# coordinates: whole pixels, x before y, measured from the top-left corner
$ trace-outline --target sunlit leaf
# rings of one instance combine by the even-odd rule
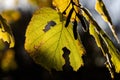
[[[6,10],[2,11],[1,15],[4,16],[2,17],[6,19],[8,23],[14,22],[20,19],[21,15],[19,11],[15,10]]]
[[[105,43],[107,46],[109,53],[111,56],[111,61],[112,61],[115,68],[115,71],[118,73],[120,73],[120,53],[114,45],[112,41],[106,36],[103,35],[104,38],[102,39],[106,42]]]
[[[103,51],[103,50],[101,46],[101,42],[98,35],[96,31],[98,31],[96,29],[96,25],[97,27],[100,31],[100,27],[99,26],[93,18],[91,14],[86,8],[82,8],[82,13],[83,15],[89,23],[89,30],[90,34],[94,36],[96,40],[96,42],[99,48],[100,46],[102,51]],[[105,55],[104,51],[103,54]]]
[[[96,11],[100,14],[104,21],[107,22],[114,36],[118,42],[119,44],[120,42],[115,31],[114,27],[112,23],[112,21],[106,8],[102,0],[96,0],[96,4],[95,7]]]
[[[14,42],[15,44],[14,39],[14,38],[9,25],[7,24],[5,19],[3,19],[3,18],[0,14],[0,39],[3,40],[3,41],[8,43],[10,48],[13,47],[14,47]]]
[[[69,16],[71,9],[73,9],[73,13],[72,11],[70,20],[73,21],[76,19],[78,22],[79,20],[77,16],[77,14],[80,14],[80,8],[79,10],[80,5],[79,4],[79,0],[53,0],[53,4],[57,9],[58,11],[62,13],[67,17]]]
[[[110,70],[111,75],[112,79],[114,76],[112,70],[113,65],[117,73],[118,72],[119,74],[120,70],[120,64],[119,66],[120,62],[120,53],[114,45],[113,43],[103,30],[102,30],[96,22],[92,17],[88,10],[84,8],[82,12],[84,16],[88,21],[90,25],[89,29],[90,33],[95,39],[96,43],[97,43],[98,47],[100,47],[102,51],[104,56],[106,57],[107,61],[106,62],[107,64],[106,65],[109,70]],[[108,56],[109,55],[111,56]]]
[[[48,70],[54,69],[59,70],[65,70],[63,69],[67,67],[71,68],[72,66],[73,70],[77,71],[83,64],[82,56],[85,51],[82,45],[82,44],[78,38],[76,40],[74,37],[73,31],[73,27],[71,23],[70,23],[68,27],[65,27],[65,18],[63,18],[62,14],[58,13],[54,10],[50,8],[42,8],[34,14],[30,23],[27,29],[26,33],[25,48],[30,55],[34,60],[34,61],[42,66]]]
[[[112,72],[111,68],[112,70],[112,66],[116,67],[115,68],[115,71],[118,73],[120,73],[120,64],[119,66],[120,62],[120,53],[114,45],[113,43],[109,38],[102,30],[100,31],[98,31],[94,25],[90,25],[90,34],[93,35],[97,43],[97,44],[101,49],[104,54],[105,58],[106,56],[107,62],[107,66]],[[111,72],[112,75],[110,76],[113,77],[113,73]],[[108,56],[107,56],[109,53],[110,57]],[[109,59],[110,58],[110,61]]]
[[[88,26],[84,17],[81,13],[81,8],[80,10],[81,6],[81,3],[80,5],[79,0],[60,0],[62,1],[58,0],[53,0],[53,5],[56,7],[57,11],[61,13],[67,18],[66,21],[65,27],[67,27],[70,22],[78,22],[76,23],[81,22],[82,28],[85,32],[86,31],[88,30]]]
[[[102,0],[96,0],[95,10],[96,8],[96,10],[106,22],[108,22],[112,23],[111,19],[105,6]]]

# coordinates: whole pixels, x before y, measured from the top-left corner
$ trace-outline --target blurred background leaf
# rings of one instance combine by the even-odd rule
[[[8,51],[7,49],[3,55],[1,62],[1,66],[2,70],[6,72],[7,71],[14,70],[18,67],[17,66],[15,59],[15,53],[13,49],[8,49]]]
[[[11,28],[7,23],[5,19],[0,15],[0,39],[3,40],[3,41],[8,43],[10,48],[13,47],[14,47],[15,42],[14,39]]]
[[[3,11],[2,11],[1,15],[6,19],[8,23],[11,23],[16,21],[20,19],[21,17],[21,13],[17,10],[5,10]]]
[[[0,52],[4,50],[5,50],[6,45],[5,44],[2,39],[1,41],[0,39]]]
[[[39,8],[46,7],[52,7],[52,0],[28,0],[31,5],[41,7]]]

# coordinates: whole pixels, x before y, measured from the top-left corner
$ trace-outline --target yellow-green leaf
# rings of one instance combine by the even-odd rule
[[[82,44],[79,39],[76,39],[75,41],[73,34],[73,27],[70,23],[68,27],[63,26],[65,25],[65,20],[62,18],[61,20],[61,14],[59,14],[54,10],[50,8],[43,8],[39,10],[33,15],[33,16],[31,21],[27,29],[26,33],[25,48],[30,55],[34,60],[34,61],[42,66],[48,70],[55,69],[59,71],[60,70],[64,70],[62,69],[66,66],[72,67],[73,69],[73,70],[77,71],[83,64],[82,56],[85,51],[82,45]]]
[[[105,6],[102,0],[96,0],[95,8],[96,10],[101,16],[104,20],[104,21],[112,23],[111,19]]]
[[[66,17],[70,16],[68,15],[71,14],[70,12],[72,8],[73,10],[72,14],[70,20],[73,21],[76,19],[76,21],[80,21],[78,17],[77,18],[76,13],[79,14],[80,14],[80,8],[79,10],[80,5],[79,4],[79,0],[53,0],[53,4],[57,9],[59,12],[64,13],[65,18]]]
[[[109,53],[111,56],[111,60],[114,66],[117,73],[120,73],[120,64],[119,66],[120,62],[120,53],[114,45],[112,41],[107,37],[108,36],[104,34],[104,36],[102,35],[101,34],[102,38],[107,46]],[[102,17],[104,21],[106,21],[109,25],[115,37],[118,42],[119,43],[120,43],[118,38],[115,32],[111,19],[105,6],[102,0],[97,0],[96,3],[95,8],[98,13],[101,14]]]
[[[114,45],[113,43],[107,36],[103,35],[103,39],[105,43],[107,46],[109,53],[111,56],[111,60],[115,68],[115,71],[118,73],[120,73],[120,53]]]
[[[61,0],[63,1],[59,0],[53,0],[53,5],[56,6],[61,13],[65,11],[64,10],[68,7],[66,6],[69,6],[70,2],[70,0]],[[64,4],[63,5],[63,3],[64,3]]]
[[[109,70],[111,74],[111,77],[114,78],[113,70],[112,69],[114,65],[114,67],[116,72],[119,73],[120,73],[120,64],[119,66],[120,62],[120,53],[114,45],[113,43],[105,33],[99,26],[96,22],[92,17],[92,16],[88,10],[84,8],[82,10],[83,17],[84,16],[89,23],[90,25],[89,30],[90,34],[94,37],[96,42],[98,46],[102,50],[103,54],[106,58],[107,59],[106,64],[106,66]],[[108,56],[109,54],[110,56],[111,57]]]
[[[10,48],[13,47],[14,47],[14,42],[15,44],[14,39],[14,38],[10,27],[7,23],[5,19],[3,19],[3,18],[0,14],[0,39],[3,40],[3,41],[8,43]]]
[[[95,26],[97,25],[95,25],[90,23],[90,25],[89,29],[90,33],[95,39],[96,43],[98,46],[99,47],[100,47],[105,57],[106,52],[105,54],[103,47],[102,46],[102,45],[99,34],[98,34]]]
[[[100,47],[103,53],[107,60],[106,62],[108,63],[106,65],[110,71],[112,79],[114,76],[112,71],[111,73],[112,69],[112,66],[114,66],[116,72],[119,73],[120,73],[120,64],[119,66],[120,62],[120,53],[114,45],[113,43],[109,38],[104,32],[103,30],[102,32],[102,28],[99,32],[96,27],[98,26],[90,25],[90,33],[95,39],[98,46],[99,47]],[[108,55],[109,53],[110,57],[106,55]],[[103,46],[107,45],[106,46],[106,47]]]
[[[96,0],[95,8],[96,10],[101,16],[105,22],[107,22],[112,32],[118,43],[120,43],[120,42],[115,31],[114,27],[112,23],[112,21],[106,8],[102,0]]]

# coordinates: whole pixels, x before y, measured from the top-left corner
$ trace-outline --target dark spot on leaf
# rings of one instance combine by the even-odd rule
[[[66,71],[73,71],[73,69],[70,65],[69,57],[70,53],[70,50],[65,47],[63,49],[62,47],[63,53],[63,57],[65,60],[65,65],[63,66],[63,70]]]
[[[49,21],[47,25],[46,24],[45,29],[42,30],[45,32],[47,32],[50,28],[51,27],[55,26],[56,24],[56,22],[54,21]]]

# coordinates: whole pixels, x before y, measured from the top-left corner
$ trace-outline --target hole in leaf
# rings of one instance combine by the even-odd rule
[[[65,60],[65,65],[63,66],[63,70],[66,71],[73,71],[73,69],[70,65],[69,57],[70,53],[70,50],[65,47],[63,49],[62,47],[63,53],[63,57]]]
[[[46,24],[45,29],[43,29],[44,32],[48,32],[46,31],[50,30],[50,28],[56,25],[56,22],[54,21],[49,21],[47,25]]]

